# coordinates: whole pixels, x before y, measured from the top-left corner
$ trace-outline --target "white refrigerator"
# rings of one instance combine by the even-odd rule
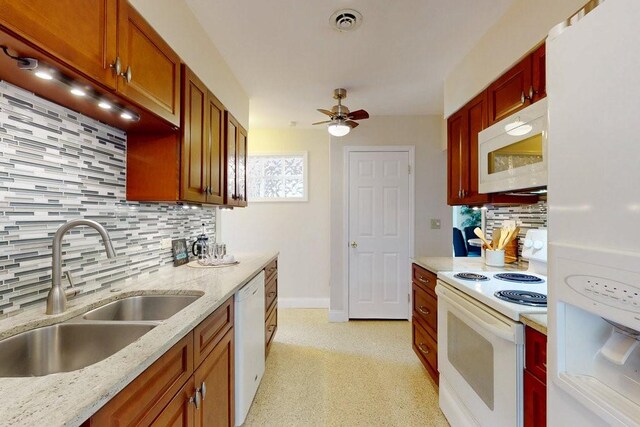
[[[549,152],[548,205],[549,277],[549,309],[547,418],[549,426],[567,426],[640,425],[640,354],[636,331],[640,331],[640,0],[607,0],[590,4],[586,10],[551,30],[547,42],[547,85],[549,112],[548,144]]]

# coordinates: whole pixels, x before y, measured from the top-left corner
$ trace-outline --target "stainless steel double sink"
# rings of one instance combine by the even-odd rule
[[[197,300],[201,296],[181,295],[145,295],[128,297],[109,303],[62,323],[30,330],[0,341],[0,377],[19,377],[42,376],[62,372],[70,372],[96,363],[114,354],[135,341],[165,320]]]

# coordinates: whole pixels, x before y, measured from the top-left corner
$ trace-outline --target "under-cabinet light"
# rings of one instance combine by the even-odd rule
[[[120,116],[122,118],[126,120],[133,120],[133,115],[130,113],[126,111],[123,111]]]
[[[74,87],[69,91],[74,95],[80,97],[84,97],[86,94],[86,92],[80,88]]]
[[[34,72],[35,76],[41,79],[46,80],[52,80],[53,78],[53,76],[51,72],[47,70],[42,69],[42,70],[39,69]]]
[[[98,103],[99,108],[106,110],[110,110],[112,107],[111,103],[103,100]]]

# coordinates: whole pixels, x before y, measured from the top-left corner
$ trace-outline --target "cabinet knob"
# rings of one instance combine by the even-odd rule
[[[116,57],[115,61],[111,64],[109,65],[114,71],[117,76],[121,74],[122,69],[121,65],[121,61],[119,57]]]
[[[130,83],[132,78],[132,71],[130,66],[127,66],[127,70],[119,74],[124,78],[124,80],[128,83]]]

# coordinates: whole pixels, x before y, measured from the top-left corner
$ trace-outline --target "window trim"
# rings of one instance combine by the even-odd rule
[[[248,158],[253,157],[271,157],[280,156],[284,157],[289,156],[302,156],[303,160],[303,188],[304,196],[299,198],[249,198],[249,195],[247,191],[247,198],[249,203],[279,203],[283,202],[287,203],[291,202],[296,203],[305,202],[309,202],[308,168],[308,151],[281,151],[277,152],[252,152],[248,153]],[[249,171],[247,169],[247,179],[250,179]]]

